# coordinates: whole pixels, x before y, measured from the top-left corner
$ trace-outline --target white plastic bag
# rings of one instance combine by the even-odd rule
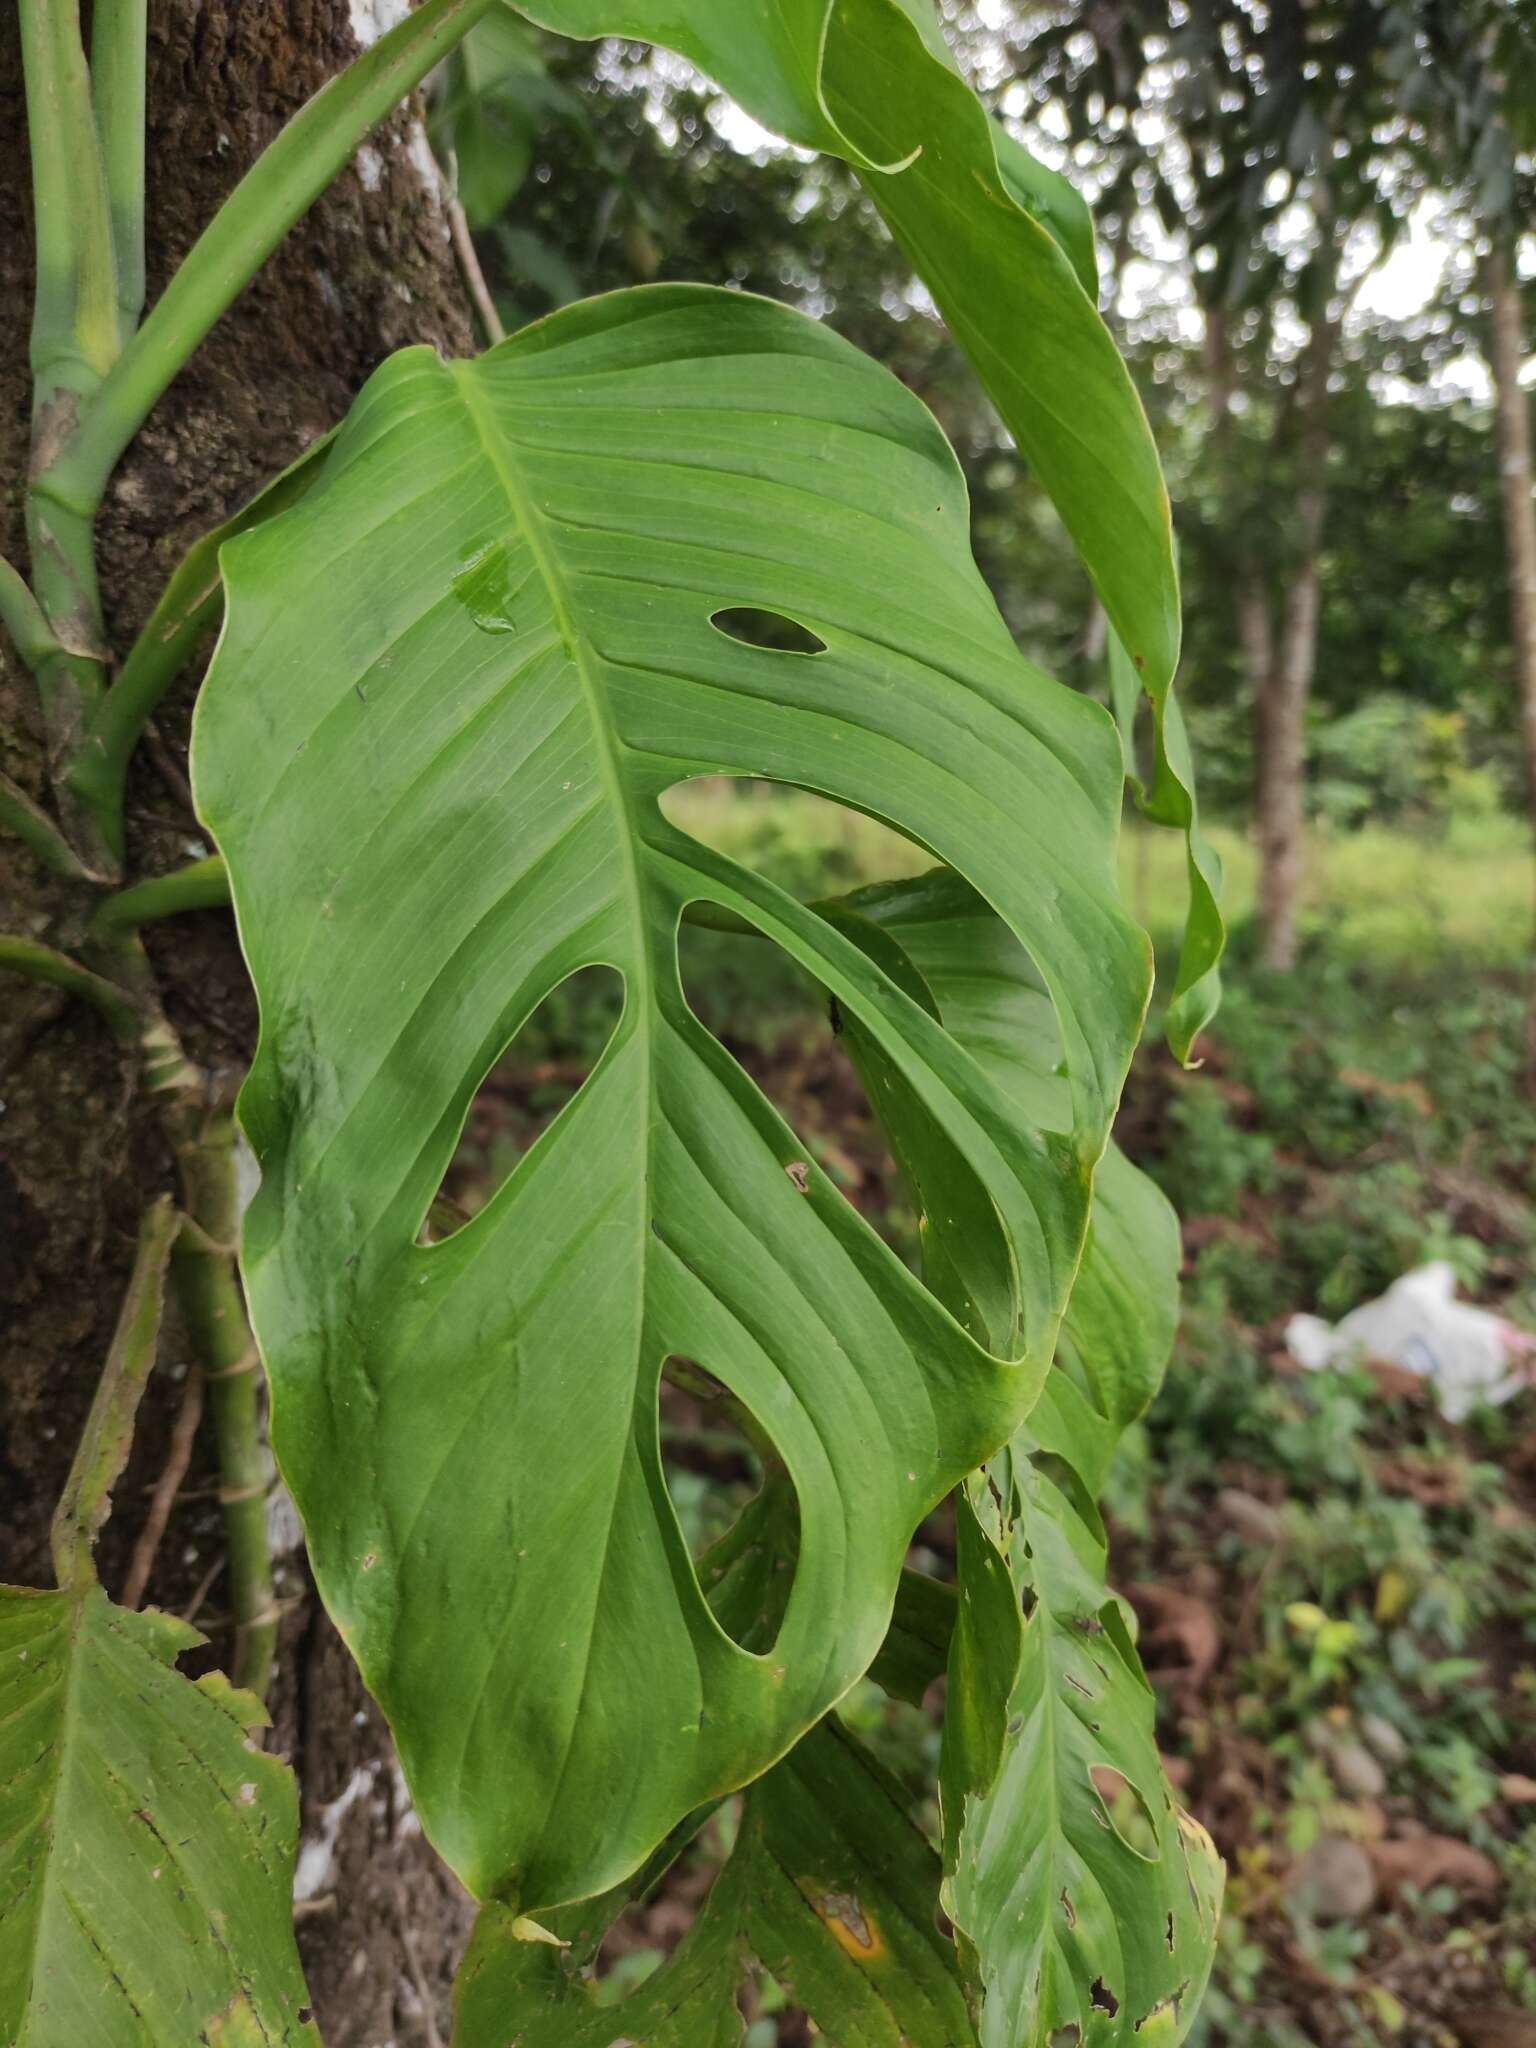
[[[1384,1295],[1353,1310],[1334,1326],[1313,1315],[1297,1314],[1288,1323],[1284,1339],[1291,1354],[1304,1368],[1315,1370],[1352,1359],[1378,1359],[1424,1377],[1432,1384],[1441,1413],[1451,1422],[1461,1422],[1479,1402],[1499,1406],[1532,1380],[1536,1338],[1499,1316],[1455,1299],[1455,1273],[1449,1262],[1437,1261],[1409,1272],[1394,1283]]]

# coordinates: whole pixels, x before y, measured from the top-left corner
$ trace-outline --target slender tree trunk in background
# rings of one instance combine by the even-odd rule
[[[1305,815],[1305,714],[1315,668],[1320,583],[1315,542],[1293,575],[1285,595],[1277,651],[1266,676],[1256,705],[1257,825],[1260,856],[1258,903],[1264,965],[1274,971],[1288,971],[1296,964],[1297,914],[1303,876],[1303,842]]]
[[[1288,561],[1292,572],[1280,604],[1278,635],[1267,568],[1240,545],[1233,578],[1237,637],[1252,695],[1255,722],[1256,818],[1260,858],[1258,904],[1264,964],[1285,971],[1294,965],[1297,940],[1296,916],[1302,880],[1305,776],[1305,713],[1315,669],[1320,593],[1319,559],[1326,516],[1327,386],[1336,331],[1330,320],[1317,321],[1300,365],[1294,407],[1280,431],[1293,431],[1297,491]],[[1233,420],[1236,369],[1225,309],[1213,306],[1206,314],[1206,350],[1215,455],[1234,506]]]
[[[1315,672],[1321,589],[1320,558],[1327,511],[1328,385],[1338,328],[1326,311],[1316,319],[1299,368],[1292,420],[1296,493],[1286,558],[1290,568],[1271,660],[1256,701],[1256,805],[1260,860],[1258,903],[1263,964],[1274,971],[1288,971],[1296,964],[1297,917],[1303,877],[1305,800],[1305,715]]]
[[[181,552],[335,421],[375,363],[393,347],[424,340],[461,354],[471,343],[440,198],[418,169],[409,110],[373,137],[365,178],[350,170],[301,225],[195,357],[122,463],[100,521],[102,575],[114,648],[124,650]],[[0,977],[0,1578],[49,1584],[47,1525],[105,1354],[142,1211],[174,1179],[164,1138],[137,1080],[94,1013],[36,985]],[[291,1512],[273,1515],[276,1579],[283,1606],[270,1741],[298,1770],[307,1856],[300,1939],[327,2048],[411,2048],[440,2038],[450,1971],[469,1919],[465,1900],[425,1847],[400,1785],[386,1733],[311,1591]],[[357,52],[347,0],[159,0],[150,10],[148,181],[151,298],[231,185],[294,109]],[[32,234],[16,8],[0,7],[0,125],[7,176],[0,180],[0,552],[24,561],[19,500],[26,471]],[[170,1018],[202,1069],[232,1081],[250,1057],[254,1005],[227,914],[206,912],[149,928],[148,945]],[[206,1418],[147,1588],[148,1603],[194,1614],[212,1641],[204,1662],[229,1653],[215,1454]],[[184,746],[193,688],[189,677],[162,709],[158,746],[140,750],[127,801],[133,870],[163,873],[202,848],[184,800]],[[98,1558],[108,1592],[120,1592],[150,1493],[168,1458],[187,1350],[172,1318]],[[70,910],[66,889],[9,838],[0,839],[0,929],[46,936]],[[0,767],[34,793],[43,782],[43,739],[34,690],[0,634]]]
[[[1511,630],[1532,827],[1536,833],[1536,504],[1533,500],[1533,471],[1529,400],[1519,381],[1523,352],[1521,297],[1506,246],[1496,235],[1483,269],[1490,306],[1490,354],[1496,401],[1495,424],[1509,581]],[[1527,1025],[1527,1086],[1536,1088],[1536,994],[1534,990]]]

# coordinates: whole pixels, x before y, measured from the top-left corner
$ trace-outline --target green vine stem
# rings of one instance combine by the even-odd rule
[[[98,128],[116,270],[116,292],[120,336],[124,342],[133,334],[142,313],[145,294],[145,93],[147,0],[99,0],[93,11],[90,62],[90,84]]]
[[[119,336],[115,253],[77,0],[33,0],[19,10],[36,220],[36,294],[31,335],[34,478],[43,479],[118,357]],[[102,691],[105,652],[89,516],[83,520],[64,503],[51,503],[35,484],[28,496],[27,519],[33,589],[59,648],[35,666],[54,754],[62,753]]]
[[[95,1005],[120,1039],[131,1040],[136,1036],[142,1014],[132,996],[111,981],[95,973],[67,955],[39,941],[17,935],[0,933],[0,971],[8,971],[37,982],[54,985]]]
[[[37,287],[30,343],[38,443],[46,446],[75,409],[58,396],[93,389],[112,367],[118,352],[116,266],[97,128],[76,0],[31,0],[19,10],[36,220]]]
[[[133,1268],[104,1368],[52,1523],[51,1542],[55,1574],[61,1590],[91,1583],[96,1578],[92,1553],[96,1538],[110,1510],[110,1495],[128,1457],[136,1414],[155,1359],[163,1307],[166,1270],[182,1221],[169,1197],[161,1197],[142,1218]]]
[[[321,473],[334,437],[334,429],[318,439],[233,516],[192,543],[163,590],[152,613],[62,769],[62,779],[71,792],[89,808],[105,841],[120,854],[123,843],[122,808],[124,784],[133,751],[154,711],[201,641],[218,623],[223,606],[218,553],[225,542],[301,497]]]
[[[191,1344],[203,1373],[221,1469],[220,1499],[229,1557],[229,1583],[235,1631],[231,1675],[235,1683],[264,1698],[272,1674],[278,1623],[266,1529],[266,1501],[273,1475],[261,1428],[259,1358],[236,1273],[234,1252],[240,1217],[232,1113],[210,1113],[194,1137],[179,1150],[178,1162],[186,1207],[200,1234],[184,1234],[172,1261],[172,1282]]]
[[[65,441],[34,482],[33,491],[89,526],[116,462],[162,393],[212,327],[293,225],[340,172],[364,139],[498,0],[426,0],[326,86],[294,116],[235,188],[191,250]]]
[[[0,773],[0,828],[9,832],[26,844],[42,863],[55,873],[69,879],[87,881],[96,879],[80,859],[52,819],[8,776]]]
[[[227,905],[231,900],[227,874],[222,858],[214,854],[165,875],[141,882],[113,894],[100,905],[93,923],[101,934],[120,932],[182,912]]]
[[[274,1661],[278,1617],[266,1533],[265,1504],[273,1473],[261,1426],[259,1358],[247,1317],[236,1266],[240,1214],[232,1111],[210,1103],[206,1076],[188,1057],[154,997],[148,963],[135,937],[120,934],[113,943],[124,977],[143,990],[146,1022],[139,1036],[145,1082],[173,1150],[186,1223],[171,1266],[171,1280],[194,1359],[204,1376],[217,1448],[234,1638],[230,1674],[234,1682],[264,1698]]]
[[[64,651],[50,627],[41,607],[25,580],[10,562],[0,556],[0,624],[4,625],[23,664],[34,673],[46,662],[61,656]]]
[[[102,1010],[120,1041],[139,1050],[145,1082],[173,1150],[181,1193],[181,1213],[171,1278],[197,1367],[204,1376],[218,1453],[234,1634],[230,1673],[233,1681],[263,1697],[271,1678],[278,1620],[266,1534],[265,1503],[273,1474],[262,1431],[258,1355],[245,1310],[235,1259],[240,1216],[232,1112],[210,1105],[205,1076],[189,1059],[158,1004],[147,960],[130,931],[100,934],[104,959],[119,971],[114,981],[38,941],[0,934],[0,967],[81,995]]]

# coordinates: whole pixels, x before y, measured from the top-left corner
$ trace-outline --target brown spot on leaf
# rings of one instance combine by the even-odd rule
[[[802,1880],[801,1888],[840,1947],[857,1960],[868,1961],[883,1953],[884,1944],[877,1929],[866,1914],[856,1894],[848,1891],[833,1891],[818,1893]]]

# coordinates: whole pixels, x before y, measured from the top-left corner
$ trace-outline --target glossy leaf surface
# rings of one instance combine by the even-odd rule
[[[318,2048],[293,1940],[291,1896],[298,1807],[288,1770],[245,1740],[258,1703],[215,1675],[195,1685],[174,1670],[175,1655],[203,1639],[171,1616],[116,1609],[92,1579],[65,1593],[0,1588],[0,1839],[5,1846],[0,1914],[0,2038],[21,2048],[182,2048],[195,2041],[217,2048]]]
[[[928,413],[893,379],[807,319],[744,295],[665,286],[572,307],[468,365],[407,350],[370,380],[305,500],[225,550],[226,629],[200,703],[193,761],[200,806],[225,855],[263,1027],[241,1111],[264,1175],[247,1227],[247,1285],[274,1392],[273,1442],[303,1514],[320,1587],[392,1720],[425,1827],[473,1890],[534,1911],[604,1890],[636,1868],[684,1814],[766,1769],[855,1679],[881,1646],[908,1535],[926,1510],[1016,1428],[1040,1389],[1085,1230],[1091,1176],[1146,1001],[1147,942],[1120,910],[1113,871],[1121,766],[1112,722],[1020,660],[971,562],[960,473]],[[745,917],[819,978],[950,1136],[990,1207],[989,1350],[874,1237],[686,1005],[677,974],[676,926],[693,898]],[[1036,961],[1065,1062],[1055,1125],[1031,1126],[980,1060],[844,932],[667,824],[658,800],[673,783],[706,772],[775,777],[884,816],[970,877]],[[660,1474],[655,1395],[665,1358],[693,1359],[727,1385],[773,1442],[800,1500],[794,1583],[772,1652],[751,1654],[721,1630],[700,1591]],[[623,975],[624,1015],[587,1085],[472,1224],[430,1247],[418,1235],[476,1087],[541,998],[591,963]],[[779,610],[826,644],[815,656],[743,646],[711,621],[739,605]]]

